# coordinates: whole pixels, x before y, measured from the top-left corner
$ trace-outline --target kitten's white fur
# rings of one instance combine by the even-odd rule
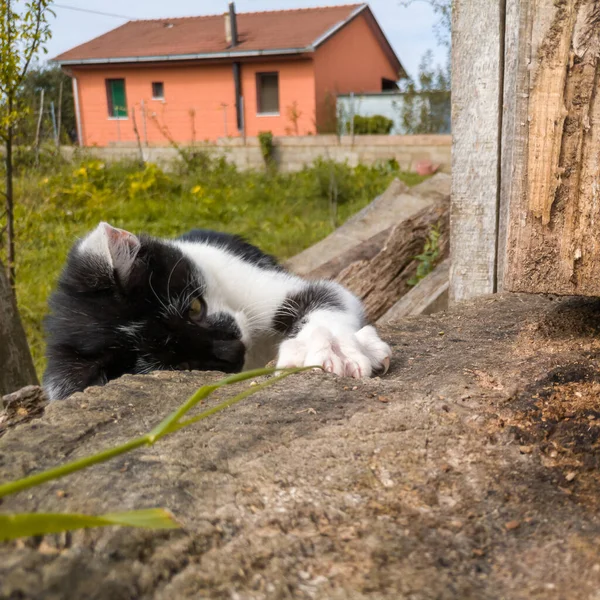
[[[224,312],[233,315],[242,333],[242,339],[247,349],[245,369],[262,366],[277,356],[277,367],[321,366],[326,370],[342,376],[369,377],[375,371],[388,368],[391,352],[389,346],[382,341],[372,326],[362,327],[363,317],[362,303],[350,292],[335,282],[323,282],[334,290],[344,309],[322,308],[310,312],[295,337],[287,339],[273,331],[273,317],[289,295],[299,292],[306,287],[306,281],[288,272],[257,266],[223,248],[208,243],[177,240],[164,240],[164,244],[170,244],[181,250],[199,270],[207,284],[203,296],[209,314]],[[139,239],[132,234],[102,223],[82,241],[78,247],[80,252],[89,252],[105,258],[125,278],[139,250]],[[126,335],[134,332],[124,331]]]
[[[381,340],[372,326],[361,327],[363,311],[360,301],[346,289],[333,282],[327,282],[328,286],[335,288],[344,305],[344,310],[325,308],[311,312],[295,338],[285,340],[270,332],[273,316],[289,295],[301,291],[307,283],[299,277],[283,271],[266,270],[236,256],[224,249],[204,243],[177,241],[167,241],[180,249],[201,271],[208,285],[204,297],[210,314],[224,311],[233,314],[242,333],[242,340],[248,348],[245,369],[261,366],[277,355],[277,367],[289,367],[318,365],[333,373],[356,377],[369,377],[376,370],[387,367],[391,353],[390,347]]]

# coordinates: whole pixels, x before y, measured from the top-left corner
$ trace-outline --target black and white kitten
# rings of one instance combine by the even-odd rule
[[[126,373],[143,373],[163,369],[193,369],[235,372],[264,365],[276,357],[278,367],[319,365],[332,373],[360,378],[388,368],[391,352],[372,326],[366,324],[362,305],[354,295],[335,282],[304,280],[284,270],[273,258],[236,236],[197,229],[173,241],[134,235],[102,222],[95,230],[74,244],[50,302],[51,315],[46,320],[48,365],[44,378],[44,386],[51,399],[61,399],[92,385],[101,385]]]

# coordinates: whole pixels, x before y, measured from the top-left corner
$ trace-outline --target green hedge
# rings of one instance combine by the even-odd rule
[[[354,122],[354,127],[353,131],[355,135],[372,134],[389,134],[393,128],[394,122],[382,115],[375,115],[367,117],[359,115],[355,115],[353,120]],[[350,123],[348,123],[348,129],[350,129]]]

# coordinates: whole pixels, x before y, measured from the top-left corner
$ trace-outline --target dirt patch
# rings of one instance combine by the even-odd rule
[[[103,600],[138,598],[341,599],[592,599],[600,587],[600,524],[593,494],[599,495],[596,422],[599,418],[594,302],[501,294],[465,303],[451,313],[412,318],[382,328],[382,335],[394,346],[395,360],[387,377],[357,382],[313,372],[292,378],[197,426],[108,463],[5,500],[0,510],[26,510],[98,512],[158,506],[171,509],[184,526],[181,531],[165,533],[109,528],[30,540],[0,547],[0,598],[89,598]],[[160,373],[126,378],[48,406],[43,417],[12,429],[0,439],[0,479],[5,480],[96,451],[146,431],[200,384],[215,378],[215,374]]]
[[[597,363],[598,356],[593,356],[587,361],[564,365],[554,370],[541,380],[524,389],[509,406],[514,413],[507,422],[521,447],[521,451],[527,453],[537,451],[541,453],[540,460],[545,467],[554,471],[556,480],[566,494],[595,508],[599,506],[600,472],[600,370]]]

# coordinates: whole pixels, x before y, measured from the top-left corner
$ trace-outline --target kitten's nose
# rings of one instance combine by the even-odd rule
[[[241,370],[244,364],[245,352],[246,349],[244,343],[240,340],[232,340],[230,341],[215,341],[213,345],[213,353],[216,358],[228,364],[235,370]]]

